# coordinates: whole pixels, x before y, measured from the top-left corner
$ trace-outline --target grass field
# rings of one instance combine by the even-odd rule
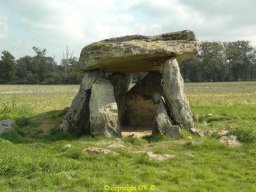
[[[16,127],[0,136],[0,191],[105,191],[112,191],[107,189],[112,186],[114,191],[118,191],[118,187],[135,187],[140,191],[157,191],[161,192],[180,191],[256,191],[256,82],[234,82],[230,83],[191,83],[185,84],[185,90],[190,102],[194,116],[198,119],[196,126],[206,131],[230,129],[231,133],[236,135],[242,143],[240,147],[231,148],[219,142],[217,138],[211,136],[199,137],[192,135],[192,140],[188,132],[183,131],[180,139],[172,139],[158,136],[149,138],[137,138],[127,137],[120,140],[113,138],[98,138],[82,137],[78,138],[70,134],[59,133],[56,129],[60,122],[65,111],[64,109],[69,106],[79,87],[75,85],[55,86],[32,86],[0,85],[0,119],[12,118],[17,120]],[[113,150],[119,154],[112,155],[99,155],[85,156],[81,151],[86,147],[95,146]],[[148,150],[160,154],[168,154],[175,156],[163,162],[149,159],[145,154]],[[114,142],[122,142],[126,148],[112,149],[108,146]],[[67,148],[67,143],[72,146]]]

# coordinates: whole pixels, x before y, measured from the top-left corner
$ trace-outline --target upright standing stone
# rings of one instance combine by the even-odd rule
[[[118,108],[119,122],[120,126],[123,119],[122,120],[124,112],[125,104],[125,97],[127,92],[129,88],[129,86],[131,82],[131,76],[130,74],[120,73],[114,73],[109,76],[109,79],[112,85],[113,85],[115,98],[117,103]]]
[[[155,92],[153,95],[154,109],[154,116],[156,123],[157,128],[161,134],[161,135],[165,135],[167,130],[172,128],[172,124],[168,115],[166,111],[165,106],[163,102],[163,100],[160,94]]]
[[[75,133],[79,134],[83,133],[90,134],[89,119],[90,114],[89,109],[89,102],[91,95],[91,89],[94,82],[98,78],[102,76],[103,75],[101,71],[90,71],[86,72],[84,77],[81,83],[80,88],[78,93],[74,99],[70,107],[65,115],[63,120],[59,128],[60,130],[64,131],[71,130],[75,131]]]
[[[110,81],[104,78],[101,78],[96,81],[95,82],[92,86],[91,98],[89,103],[90,115],[90,127],[92,135],[99,136],[99,135],[108,136],[121,136],[121,133],[118,118],[118,111],[117,104],[115,100],[114,91],[113,87],[110,82]]]
[[[172,114],[172,117],[174,121],[183,127],[188,129],[193,127],[193,121],[191,112],[189,107],[189,103],[185,95],[184,90],[184,83],[181,75],[180,72],[177,60],[174,58],[167,60],[163,65],[162,71],[163,81],[163,92],[169,107]]]

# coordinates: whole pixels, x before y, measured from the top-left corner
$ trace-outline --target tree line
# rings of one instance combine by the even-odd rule
[[[68,46],[63,53],[63,57],[61,60],[60,64],[58,64],[53,57],[46,56],[46,50],[38,47],[32,47],[33,51],[35,52],[35,56],[29,56],[27,55],[16,60],[14,56],[8,51],[3,51],[0,61],[0,84],[73,84],[80,83],[83,75],[79,70],[79,63],[77,58],[72,56],[74,55],[69,51]]]
[[[195,82],[228,81],[249,81],[256,80],[256,49],[252,46],[250,41],[243,41],[225,42],[201,42],[199,46],[199,50],[197,55],[193,56],[189,59],[184,61],[180,64],[181,73],[185,81]],[[22,57],[17,60],[15,58],[11,53],[3,50],[0,61],[0,84],[73,84],[80,83],[83,76],[83,74],[79,69],[79,63],[77,58],[69,51],[68,46],[63,53],[63,57],[58,65],[53,57],[46,56],[46,49],[35,47],[33,47],[35,54],[34,56],[26,56]]]
[[[243,41],[225,42],[201,42],[199,48],[198,54],[185,61],[180,64],[181,72],[185,81],[198,82],[208,82],[215,81],[213,82],[222,81],[249,81],[256,80],[256,49],[252,46],[250,41]]]

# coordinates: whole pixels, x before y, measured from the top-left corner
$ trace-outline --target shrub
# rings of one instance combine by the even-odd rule
[[[231,134],[236,135],[238,140],[240,140],[242,142],[249,143],[256,142],[256,132],[251,128],[244,129],[242,128],[234,128],[231,132]]]

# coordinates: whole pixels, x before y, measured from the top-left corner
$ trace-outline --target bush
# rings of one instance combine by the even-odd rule
[[[256,132],[252,129],[236,128],[232,130],[231,133],[231,134],[236,135],[238,140],[245,143],[249,143],[256,142]]]

